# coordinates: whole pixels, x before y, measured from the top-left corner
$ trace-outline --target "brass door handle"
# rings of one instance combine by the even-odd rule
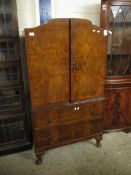
[[[74,63],[72,63],[72,72],[76,72],[79,71],[79,67]]]
[[[51,119],[48,114],[47,116],[46,114],[46,121],[49,123],[51,123]]]
[[[80,109],[79,105],[78,107],[75,107],[74,110],[77,111],[75,110],[80,110]]]

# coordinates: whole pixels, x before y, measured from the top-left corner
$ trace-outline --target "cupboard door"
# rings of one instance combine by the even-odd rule
[[[71,100],[72,102],[77,101],[84,100],[101,96],[103,96],[104,92],[104,86],[105,66],[105,54],[106,56],[105,38],[103,35],[103,30],[100,30],[100,28],[92,25],[90,21],[86,20],[81,20],[72,19],[71,22],[71,73]]]
[[[28,71],[31,97],[32,107],[36,107],[48,104],[55,103],[69,102],[69,86],[70,88],[69,81],[69,20],[67,19],[54,19],[56,20],[51,20],[46,24],[42,26],[31,29],[26,29],[26,37],[27,57]]]

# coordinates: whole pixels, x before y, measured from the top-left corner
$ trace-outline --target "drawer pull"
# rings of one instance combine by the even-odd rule
[[[74,110],[80,110],[80,107],[75,107]]]
[[[81,109],[79,108],[81,107],[77,107],[77,110]]]
[[[96,110],[95,109],[91,109],[90,113],[92,114],[90,115],[96,115]]]
[[[77,110],[76,106],[74,109],[75,110]]]
[[[48,116],[46,116],[46,121],[49,123],[51,123],[51,118]]]

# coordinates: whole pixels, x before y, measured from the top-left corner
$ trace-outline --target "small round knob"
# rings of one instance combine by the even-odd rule
[[[74,109],[75,110],[77,110],[76,106]]]

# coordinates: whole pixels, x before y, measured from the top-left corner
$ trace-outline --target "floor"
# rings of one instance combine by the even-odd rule
[[[0,175],[131,175],[131,133],[127,134],[123,132],[111,132],[113,133],[104,134],[102,142],[102,147],[100,148],[95,147],[95,141],[94,139],[62,147],[45,152],[47,153],[43,157],[43,164],[39,165],[35,165],[35,158],[34,151],[32,150],[6,156],[0,157]]]

